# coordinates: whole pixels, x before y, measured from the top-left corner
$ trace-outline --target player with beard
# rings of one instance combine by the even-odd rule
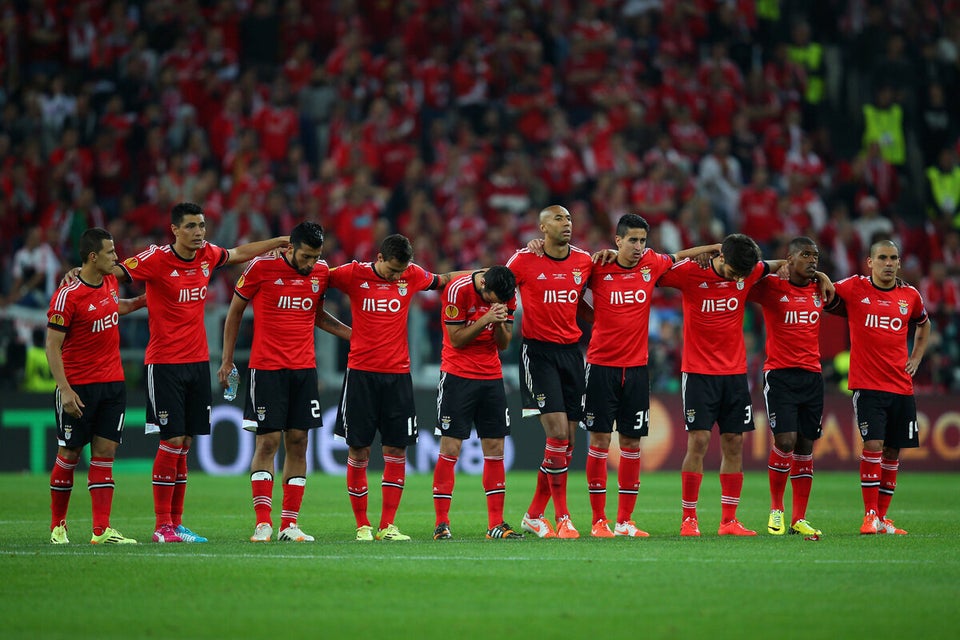
[[[322,226],[312,222],[302,222],[290,232],[290,245],[283,253],[253,259],[237,281],[234,296],[225,320],[222,359],[217,378],[225,388],[228,376],[234,366],[233,357],[244,309],[253,301],[254,325],[248,389],[244,414],[244,428],[257,433],[250,477],[256,521],[252,542],[268,542],[273,535],[272,500],[274,477],[274,460],[282,440],[285,453],[283,467],[283,497],[279,540],[301,542],[315,540],[298,526],[298,518],[306,483],[308,431],[322,426],[322,411],[319,399],[314,334],[315,325],[345,340],[350,340],[351,330],[324,311],[323,302],[329,276],[328,265],[320,259],[324,239]]]

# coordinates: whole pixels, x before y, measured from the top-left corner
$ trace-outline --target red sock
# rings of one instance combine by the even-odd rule
[[[51,504],[51,530],[65,522],[73,486],[74,474],[78,461],[70,461],[57,454],[55,463],[51,472],[50,484]]]
[[[899,464],[898,460],[891,460],[884,458],[881,461],[881,467],[880,484],[878,492],[878,507],[877,512],[880,519],[885,518],[896,487],[896,483]]]
[[[187,481],[187,456],[190,446],[184,445],[181,450],[177,463],[176,481],[171,500],[171,520],[172,526],[177,527],[182,524],[182,518]]]
[[[683,519],[690,517],[697,518],[697,507],[699,492],[702,480],[702,473],[688,472],[681,472],[682,484],[682,515]]]
[[[394,522],[402,495],[405,477],[405,457],[399,456],[388,456],[384,455],[384,470],[381,483],[383,500],[381,517],[379,529],[383,529]]]
[[[251,482],[254,511],[255,509],[256,524],[265,523],[272,525],[272,496],[274,485],[274,478],[271,472],[263,470],[251,472]]]
[[[550,498],[550,486],[548,476],[541,465],[538,474],[535,492],[527,512],[531,517],[536,518],[541,517],[544,513],[546,505]]]
[[[569,516],[566,497],[567,463],[567,457],[568,441],[554,438],[547,438],[542,468],[547,474],[550,489],[550,493],[553,503],[557,520]]]
[[[171,503],[176,482],[178,459],[180,452],[180,448],[170,444],[166,441],[161,441],[155,459],[153,470],[153,488],[156,529],[164,525],[171,524]]]
[[[725,523],[730,521],[736,519],[736,512],[742,491],[743,479],[743,473],[719,474],[721,486],[721,523]]]
[[[790,476],[792,491],[792,523],[805,518],[812,485],[813,473],[813,454],[803,455],[794,454],[794,458]]]
[[[482,477],[482,483],[486,496],[488,516],[488,528],[490,529],[504,522],[505,474],[503,456],[485,456]]]
[[[794,457],[792,452],[782,452],[774,446],[771,449],[768,459],[768,477],[770,489],[771,501],[771,510],[784,511],[784,495],[788,477]]]
[[[605,510],[606,496],[608,450],[591,445],[588,450],[586,465],[586,474],[589,496],[592,512],[592,523],[602,520],[606,520]]]
[[[440,454],[434,471],[433,488],[433,498],[436,518],[435,525],[442,523],[449,523],[449,511],[452,500],[452,495],[455,482],[455,467],[458,457]]]
[[[282,509],[281,516],[281,531],[292,525],[296,525],[305,490],[306,478],[302,476],[295,476],[289,478],[284,482],[283,487]]]
[[[618,485],[619,489],[618,502],[617,523],[631,521],[637,499],[640,482],[641,458],[640,449],[621,448],[621,454],[618,472]]]
[[[873,512],[877,512],[878,508],[878,495],[880,483],[881,471],[881,461],[882,453],[878,451],[870,451],[864,450],[861,455],[860,468],[861,489],[863,500],[865,513]]]
[[[91,498],[93,521],[93,534],[100,535],[108,527],[114,490],[114,484],[112,476],[113,458],[92,457],[88,473],[88,488]]]
[[[348,495],[358,528],[362,526],[371,526],[367,515],[368,495],[367,469],[368,461],[362,461],[347,457],[347,483]]]

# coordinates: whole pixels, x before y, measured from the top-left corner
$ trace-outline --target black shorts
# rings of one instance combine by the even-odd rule
[[[915,396],[872,390],[853,390],[854,417],[863,441],[874,440],[882,440],[884,446],[896,448],[919,448],[919,437]]]
[[[212,401],[210,366],[207,361],[187,364],[147,364],[147,379],[146,383],[147,399],[146,434],[159,433],[162,440],[183,436],[209,435],[211,429],[210,416]]]
[[[471,428],[475,426],[478,438],[503,438],[510,434],[509,417],[506,396],[502,379],[468,379],[445,372],[441,372],[438,386],[437,407],[438,411],[435,435],[445,436],[464,440],[470,438]]]
[[[820,436],[824,402],[824,385],[821,373],[797,368],[768,370],[764,372],[764,396],[770,429],[774,434],[789,433],[797,433],[809,440],[817,440]]]
[[[63,412],[59,387],[55,393],[55,402],[58,445],[68,448],[79,449],[91,442],[94,435],[120,444],[122,440],[126,403],[126,384],[122,381],[117,382],[83,384],[72,387],[84,404],[81,417],[77,418]]]
[[[684,372],[682,376],[682,396],[685,427],[687,431],[702,430],[711,430],[715,422],[718,426],[720,433],[743,433],[755,430],[752,408],[752,403],[746,374],[722,375],[712,375],[688,373]]]
[[[569,421],[578,422],[582,420],[585,385],[583,356],[577,344],[563,345],[531,340],[524,340],[521,347],[520,368],[520,382],[523,417],[527,417],[546,413],[565,412]]]
[[[249,391],[246,395],[243,429],[261,434],[291,429],[306,430],[322,427],[322,412],[319,399],[317,370],[314,368],[294,370],[250,370]]]
[[[615,422],[617,432],[626,437],[636,439],[648,435],[649,411],[649,374],[647,366],[631,367],[614,367],[586,364],[586,391],[583,426],[590,432],[605,433],[612,433]]]
[[[382,446],[404,448],[416,443],[418,432],[411,374],[394,374],[370,372],[348,368],[345,374],[340,399],[335,434],[346,440],[348,446],[355,448],[370,447],[378,430]]]

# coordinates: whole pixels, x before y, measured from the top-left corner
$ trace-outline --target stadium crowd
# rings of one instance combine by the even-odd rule
[[[382,237],[398,231],[415,241],[415,261],[434,273],[502,263],[538,233],[537,212],[549,203],[564,203],[574,216],[574,243],[590,251],[610,246],[613,227],[623,213],[636,212],[652,223],[650,245],[665,253],[718,241],[734,230],[753,236],[769,259],[783,257],[787,240],[798,235],[813,237],[822,248],[823,270],[836,280],[862,270],[867,247],[878,234],[897,238],[905,257],[902,278],[918,286],[934,321],[933,347],[917,378],[918,389],[943,390],[960,387],[960,7],[955,0],[825,0],[813,3],[784,0],[558,0],[551,2],[480,0],[115,0],[109,1],[1,0],[0,10],[0,304],[44,309],[64,268],[79,264],[76,238],[91,225],[109,229],[122,259],[152,243],[169,243],[169,210],[178,201],[201,204],[216,244],[229,247],[286,233],[300,220],[319,221],[327,231],[323,257],[332,265],[374,258]],[[680,369],[679,297],[662,296],[650,328],[654,389],[674,389]],[[237,272],[224,270],[207,302],[227,304]],[[441,333],[437,298],[419,297],[428,310],[437,359]],[[748,332],[752,372],[760,369],[762,342]],[[847,347],[841,340],[823,351],[828,360]]]

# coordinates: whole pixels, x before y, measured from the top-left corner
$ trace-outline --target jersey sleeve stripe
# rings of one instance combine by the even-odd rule
[[[59,291],[54,302],[54,309],[57,311],[64,311],[66,306],[67,301],[70,292],[75,290],[81,286],[81,281],[77,279]]]

